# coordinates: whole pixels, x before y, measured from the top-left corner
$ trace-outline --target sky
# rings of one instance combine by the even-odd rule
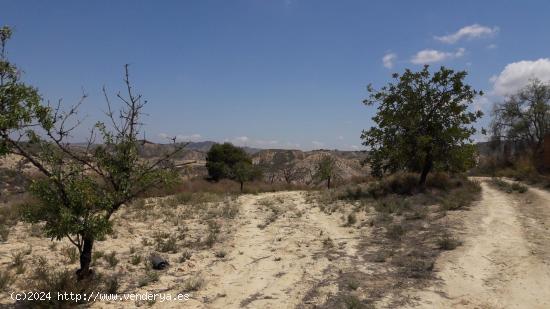
[[[122,89],[123,66],[130,63],[131,78],[136,89],[147,101],[144,131],[147,139],[157,142],[167,142],[167,137],[177,136],[178,140],[232,142],[237,145],[265,148],[364,150],[360,137],[362,130],[371,127],[375,108],[362,105],[368,83],[378,88],[391,81],[391,74],[405,69],[420,70],[425,63],[436,69],[442,66],[468,71],[467,83],[487,94],[475,101],[471,108],[483,110],[486,115],[477,125],[486,127],[489,122],[492,104],[526,84],[531,77],[550,81],[550,1],[363,1],[285,0],[107,1],[49,1],[1,0],[0,25],[10,25],[14,30],[14,36],[8,46],[9,58],[23,71],[23,80],[37,87],[45,100],[56,101],[60,99],[67,108],[77,102],[84,91],[88,96],[79,115],[87,120],[75,133],[73,139],[84,139],[88,128],[98,119],[102,119],[106,106],[101,90],[104,85],[112,96]],[[475,140],[482,141],[484,137],[476,134]]]

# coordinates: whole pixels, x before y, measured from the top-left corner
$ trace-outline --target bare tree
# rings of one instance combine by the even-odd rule
[[[29,161],[43,176],[33,181],[29,191],[36,197],[36,202],[25,206],[23,218],[30,222],[45,222],[44,230],[47,236],[53,239],[67,238],[80,252],[80,269],[76,272],[80,280],[93,274],[90,267],[94,242],[111,231],[112,215],[122,207],[150,189],[176,181],[177,177],[176,170],[170,158],[183,148],[185,143],[155,160],[145,160],[138,157],[139,137],[142,125],[140,121],[146,101],[141,96],[135,94],[129,78],[128,65],[125,66],[125,95],[119,92],[116,96],[121,106],[119,111],[115,113],[106,90],[104,92],[108,110],[107,115],[110,123],[97,122],[93,128],[84,147],[79,147],[69,142],[73,132],[82,122],[77,117],[79,106],[84,102],[86,95],[66,112],[62,110],[60,101],[55,105],[43,104],[37,90],[21,82],[17,68],[7,60],[4,47],[11,34],[10,28],[5,27],[0,30],[1,45],[0,88],[0,155],[9,154],[19,155]]]
[[[518,147],[527,146],[533,153],[536,156],[542,152],[544,137],[550,134],[550,84],[546,84],[535,78],[526,86],[515,93],[507,97],[505,101],[500,103],[495,104],[493,111],[493,120],[491,126],[494,141],[504,141],[514,144]]]

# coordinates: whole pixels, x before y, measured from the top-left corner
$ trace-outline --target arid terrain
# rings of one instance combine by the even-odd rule
[[[464,212],[462,227],[459,233],[464,242],[463,246],[442,256],[435,265],[438,280],[431,288],[411,293],[411,297],[419,301],[412,307],[425,308],[449,308],[453,307],[472,308],[548,308],[550,304],[550,269],[549,265],[550,249],[550,237],[548,233],[550,226],[550,193],[533,187],[525,195],[511,195],[495,189],[483,182],[482,200],[468,212]]]
[[[494,1],[305,1],[301,0],[241,1],[18,1],[0,3],[0,276],[0,309],[94,308],[285,309],[463,308],[468,309],[550,309],[550,36],[550,2],[521,3]]]
[[[398,258],[414,256],[414,242],[403,238],[398,245],[386,241],[389,227],[378,223],[383,221],[375,210],[356,211],[366,206],[354,201],[336,201],[327,204],[316,192],[292,191],[221,197],[209,194],[179,195],[161,198],[149,198],[118,213],[113,234],[97,244],[93,264],[99,273],[117,275],[118,293],[190,293],[191,297],[185,304],[186,308],[334,308],[392,307],[431,308],[548,308],[550,304],[550,269],[548,262],[550,255],[550,193],[532,187],[525,193],[507,193],[495,188],[488,179],[481,179],[481,198],[465,210],[428,213],[424,219],[416,220],[405,213],[394,217],[394,221],[400,217],[411,226],[404,234],[410,237],[441,231],[428,227],[434,222],[440,223],[462,243],[456,249],[435,254],[435,264],[426,268],[429,272],[421,276],[404,274],[402,265],[395,262]],[[40,227],[19,223],[11,229],[8,240],[0,244],[0,266],[16,273],[14,283],[1,294],[1,303],[5,305],[12,303],[7,292],[30,289],[37,269],[45,263],[52,268],[73,271],[78,267],[76,255],[71,250],[68,241],[51,241],[40,236]],[[93,308],[120,308],[137,305],[179,308],[183,304],[176,302],[124,302],[105,301],[92,303]],[[153,251],[168,259],[170,266],[164,270],[156,271],[146,267],[146,258]],[[438,251],[432,243],[426,253]],[[409,224],[419,221],[417,231]],[[410,270],[419,271],[417,266],[409,266]]]

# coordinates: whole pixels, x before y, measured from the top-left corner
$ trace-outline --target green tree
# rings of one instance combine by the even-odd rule
[[[232,169],[231,178],[235,180],[240,183],[240,191],[243,192],[245,182],[254,180],[255,179],[259,179],[261,176],[261,170],[255,167],[252,163],[244,161],[240,161],[235,164]]]
[[[49,108],[41,104],[41,98],[37,90],[33,87],[27,85],[20,80],[20,72],[17,67],[10,63],[7,57],[6,45],[12,35],[11,29],[5,25],[0,30],[0,156],[7,154],[16,146],[10,142],[9,135],[16,131],[23,131],[32,128],[36,119],[48,129],[52,126],[51,120],[49,116]]]
[[[402,75],[393,74],[394,81],[375,91],[372,86],[368,85],[369,96],[363,103],[368,106],[377,105],[377,114],[372,118],[377,125],[362,131],[363,144],[369,148],[369,154],[366,163],[370,164],[373,175],[380,176],[386,172],[395,172],[401,170],[406,170],[420,173],[419,183],[423,185],[429,172],[435,168],[448,171],[461,171],[472,165],[474,161],[475,148],[471,145],[471,137],[476,131],[472,124],[483,115],[481,111],[473,112],[468,109],[477,95],[484,95],[481,91],[475,90],[463,82],[467,74],[464,70],[456,72],[444,67],[432,74],[426,64],[420,72],[413,72],[407,68]]]
[[[504,141],[529,148],[535,157],[541,154],[543,150],[543,143],[544,139],[550,132],[550,84],[541,82],[540,80],[534,79],[526,86],[515,93],[508,96],[502,103],[496,103],[493,109],[493,120],[491,124],[493,141]]]
[[[5,44],[11,33],[8,28],[1,28],[2,54],[0,73],[0,142],[3,154],[12,153],[26,158],[43,176],[33,180],[29,190],[37,200],[24,208],[23,219],[30,222],[45,222],[44,233],[53,239],[67,238],[80,252],[80,269],[76,272],[79,280],[88,277],[93,273],[90,267],[94,243],[111,231],[113,214],[123,206],[148,190],[171,183],[178,178],[170,158],[179,148],[155,161],[139,159],[138,152],[141,114],[146,101],[142,100],[141,95],[135,95],[129,80],[127,65],[125,69],[126,96],[117,95],[122,106],[119,113],[114,114],[106,91],[104,91],[107,100],[109,125],[99,121],[92,130],[86,147],[76,147],[66,140],[81,121],[75,118],[79,106],[85,98],[67,111],[62,111],[59,104],[55,107],[43,105],[37,90],[20,82],[16,69],[5,57]]]
[[[235,146],[230,143],[225,143],[223,144],[214,144],[208,152],[206,159],[206,165],[210,179],[217,181],[224,178],[234,180],[240,183],[241,193],[243,189],[244,182],[259,178],[261,174],[257,168],[252,163],[250,156],[241,148]]]
[[[320,159],[317,163],[316,172],[314,176],[316,178],[322,181],[327,181],[327,188],[329,188],[330,190],[331,184],[331,180],[333,179],[335,170],[336,164],[335,160],[330,155],[326,155]]]

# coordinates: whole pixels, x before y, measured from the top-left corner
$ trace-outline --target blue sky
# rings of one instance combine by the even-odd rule
[[[469,72],[468,82],[489,94],[476,102],[475,106],[489,113],[491,103],[524,84],[531,76],[550,81],[550,1],[331,1],[309,0],[163,1],[20,1],[2,0],[0,23],[14,27],[15,35],[9,46],[9,56],[24,72],[24,79],[39,88],[44,98],[55,101],[61,97],[68,106],[78,99],[84,89],[89,96],[82,111],[90,120],[99,117],[105,105],[100,92],[103,85],[113,92],[120,90],[124,63],[129,63],[135,86],[149,102],[145,119],[147,138],[160,142],[164,136],[178,136],[182,139],[228,141],[238,144],[266,148],[321,148],[362,149],[359,137],[362,129],[370,127],[373,110],[362,105],[367,85],[381,86],[390,80],[391,72],[402,72],[405,68],[420,69],[423,62],[438,67],[442,65]],[[75,138],[84,138],[84,127]],[[487,124],[488,116],[480,124]]]

